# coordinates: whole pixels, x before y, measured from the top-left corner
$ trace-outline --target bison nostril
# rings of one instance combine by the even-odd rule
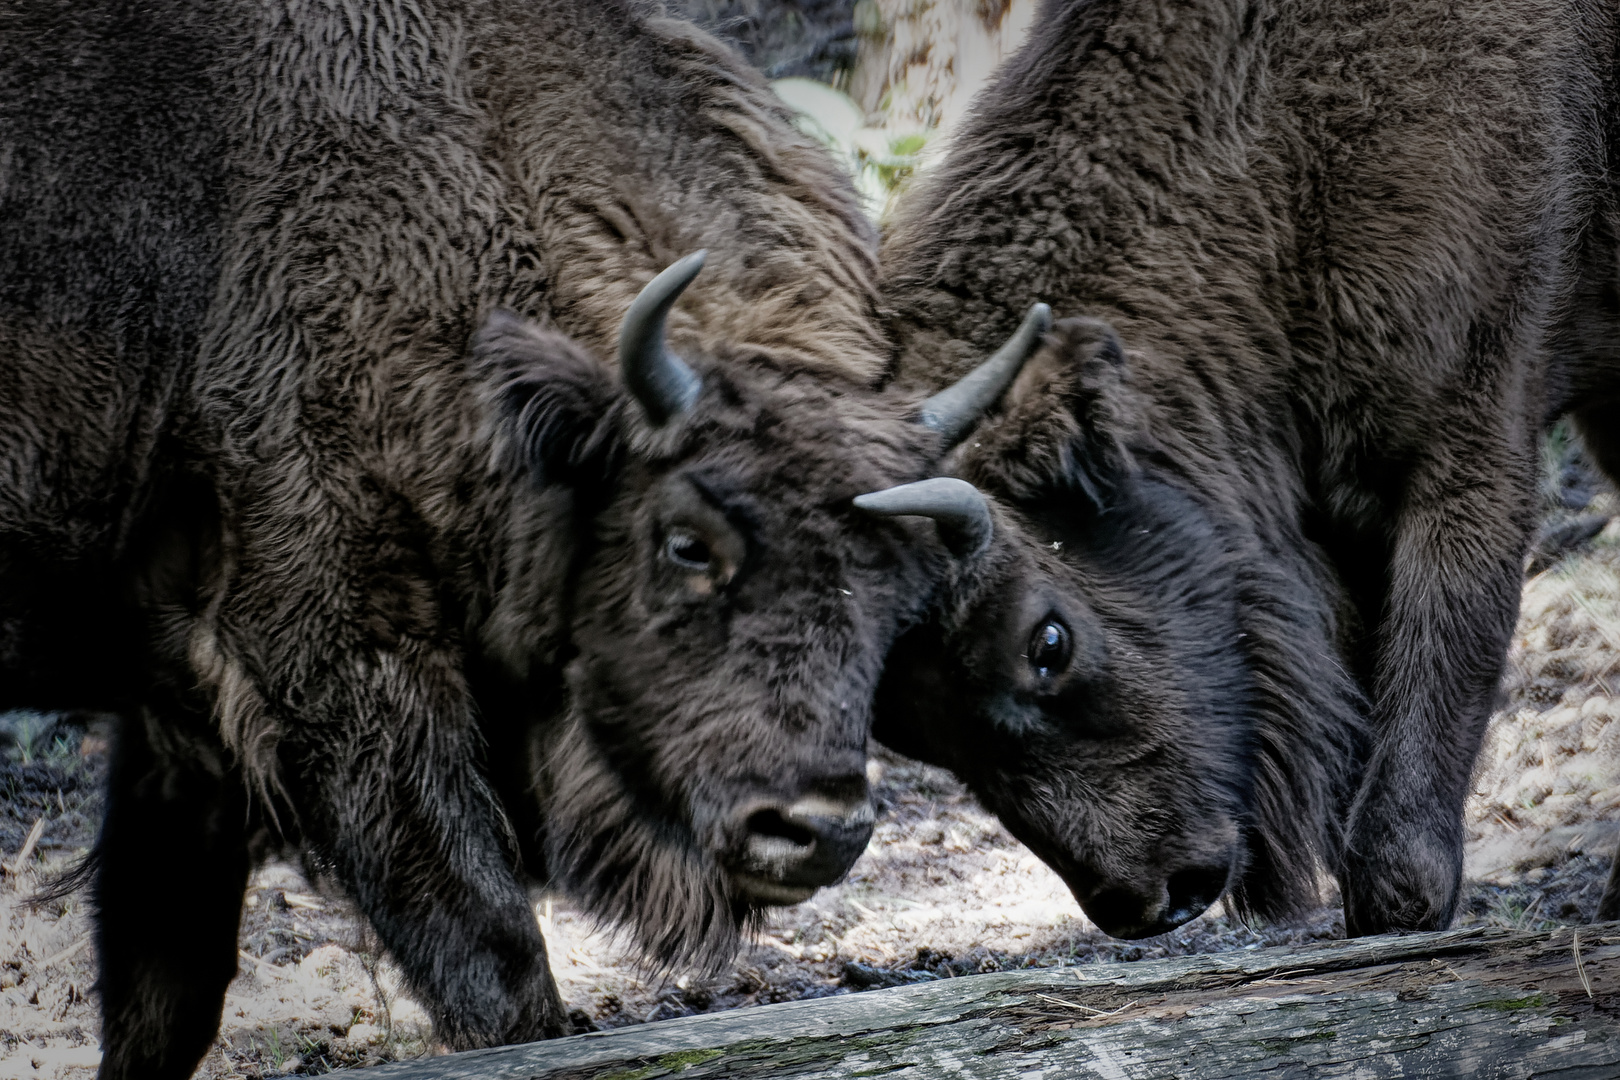
[[[1167,881],[1169,905],[1163,920],[1171,927],[1184,923],[1203,913],[1225,890],[1230,868],[1224,865],[1180,870],[1172,874]]]
[[[756,809],[743,820],[744,840],[729,866],[734,887],[757,903],[791,903],[804,899],[817,888],[839,880],[867,844],[875,817],[863,790],[861,798],[838,798],[820,794],[807,796],[786,807],[770,806]]]
[[[770,837],[785,840],[796,846],[808,848],[815,844],[816,836],[811,830],[786,819],[779,810],[772,808],[759,811],[749,816],[746,822],[747,832],[752,836]]]
[[[1082,902],[1083,909],[1095,924],[1108,935],[1116,938],[1137,939],[1165,933],[1203,913],[1224,892],[1230,867],[1223,865],[1181,869],[1172,873],[1157,890],[1149,886],[1146,891],[1122,887],[1101,890]]]

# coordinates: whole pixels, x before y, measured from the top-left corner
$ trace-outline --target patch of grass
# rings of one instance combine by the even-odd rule
[[[266,1044],[266,1050],[268,1058],[272,1066],[279,1071],[283,1068],[288,1059],[293,1056],[290,1048],[283,1045],[279,1029],[272,1028],[267,1035]]]
[[[1541,1008],[1550,1004],[1550,1000],[1545,994],[1535,993],[1520,998],[1506,999],[1476,1003],[1470,1008],[1507,1012],[1533,1008]]]
[[[1556,927],[1558,923],[1545,917],[1542,912],[1544,895],[1539,894],[1530,898],[1503,892],[1494,897],[1482,921],[1513,929],[1527,931],[1547,930]]]
[[[60,738],[57,734],[57,721],[55,715],[26,711],[16,711],[0,716],[0,734],[7,736],[10,743],[10,756],[20,764],[26,765],[50,758],[53,740]]]

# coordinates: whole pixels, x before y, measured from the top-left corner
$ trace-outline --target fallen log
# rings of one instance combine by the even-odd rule
[[[650,1080],[660,1077],[834,1078],[876,1076],[897,1080],[958,1076],[1031,1080],[1171,1078],[1333,1077],[1620,1078],[1620,922],[1536,933],[1477,928],[1158,960],[984,974],[864,993],[688,1017],[542,1043],[459,1054],[374,1069],[375,1080]]]

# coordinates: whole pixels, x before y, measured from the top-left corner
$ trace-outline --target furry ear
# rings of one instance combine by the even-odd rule
[[[611,375],[593,356],[567,336],[503,309],[492,313],[471,339],[471,360],[474,376],[494,407],[498,422],[507,430],[543,483],[590,485],[605,480],[616,468],[622,446],[619,419],[624,399]]]
[[[1125,353],[1116,333],[1107,323],[1091,318],[1068,318],[1057,323],[1007,394],[1003,410],[987,421],[965,441],[960,468],[963,476],[979,486],[1018,501],[1038,500],[1055,490],[1078,491],[1100,510],[1110,504],[1134,467],[1128,448],[1135,428],[1128,400]]]

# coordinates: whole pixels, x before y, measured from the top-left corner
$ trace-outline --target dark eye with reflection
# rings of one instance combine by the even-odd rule
[[[1071,652],[1071,635],[1067,627],[1056,618],[1050,617],[1038,625],[1028,645],[1027,656],[1031,667],[1037,677],[1044,680],[1062,673],[1069,661]]]
[[[666,557],[675,565],[687,570],[708,571],[712,561],[712,551],[706,543],[691,533],[683,531],[675,531],[668,536],[664,548]]]

